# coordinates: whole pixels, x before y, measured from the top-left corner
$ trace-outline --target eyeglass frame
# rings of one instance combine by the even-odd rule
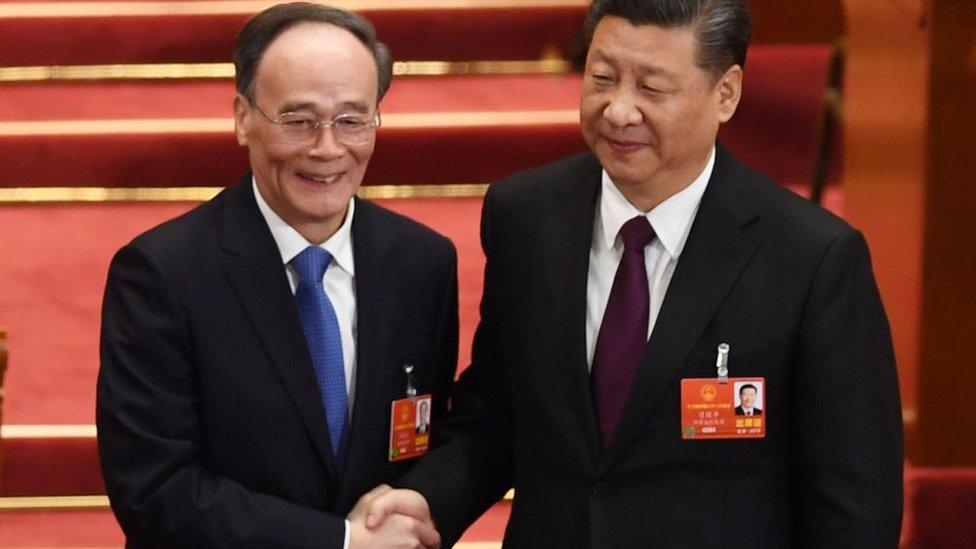
[[[341,133],[335,130],[335,124],[341,120],[355,119],[359,120],[359,117],[348,114],[341,114],[331,119],[321,119],[316,116],[312,128],[310,128],[308,137],[295,143],[312,142],[322,127],[330,127],[333,131],[333,137],[337,142],[347,146],[357,146],[365,144],[369,142],[369,138],[358,142],[348,142],[343,139]],[[279,114],[277,117],[273,118],[266,113],[251,99],[245,96],[242,96],[250,106],[256,110],[269,122],[273,124],[280,129],[283,135],[289,135],[281,118],[288,115],[298,114],[298,111],[291,111]],[[381,116],[378,108],[371,118],[370,122],[366,123],[365,129],[375,130],[381,126]]]

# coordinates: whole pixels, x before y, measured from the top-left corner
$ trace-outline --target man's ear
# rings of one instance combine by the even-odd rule
[[[240,146],[248,146],[246,127],[247,120],[250,114],[250,106],[245,98],[239,93],[234,100],[234,105],[235,135]]]
[[[743,70],[737,63],[726,71],[720,78],[716,84],[715,93],[717,94],[719,121],[722,123],[728,122],[732,117],[741,98],[743,74]]]

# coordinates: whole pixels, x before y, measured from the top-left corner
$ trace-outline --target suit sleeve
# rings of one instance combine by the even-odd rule
[[[111,505],[130,543],[140,547],[280,548],[342,548],[345,528],[344,519],[249,489],[239,483],[208,471],[200,445],[200,424],[197,411],[204,404],[197,398],[189,323],[176,292],[162,265],[147,251],[131,244],[119,252],[111,264],[104,298],[101,340],[101,364],[97,388],[97,428],[102,468]]]
[[[898,383],[888,322],[875,281],[866,244],[861,233],[849,229],[833,242],[821,262],[811,288],[803,316],[794,389],[797,410],[801,493],[799,536],[803,547],[824,548],[897,548],[902,516],[903,437]]]
[[[485,282],[481,305],[481,320],[474,336],[471,365],[463,372],[452,391],[451,409],[446,420],[435,425],[433,433],[436,447],[395,484],[418,491],[426,498],[445,547],[453,545],[468,526],[501,497],[512,485],[512,415],[503,359],[498,348],[495,311],[500,295],[496,287],[495,262],[492,257],[491,196],[490,190],[482,214],[482,245],[486,255]]]
[[[447,283],[443,285],[443,294],[436,332],[438,339],[433,348],[436,354],[433,393],[433,405],[431,420],[435,422],[444,418],[447,413],[451,390],[457,369],[459,329],[458,306],[457,254],[453,245],[448,241],[446,247],[449,253],[444,263]],[[437,436],[436,429],[432,436]],[[438,442],[435,437],[434,444]]]

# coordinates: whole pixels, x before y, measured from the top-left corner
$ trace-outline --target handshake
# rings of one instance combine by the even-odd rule
[[[440,547],[440,536],[435,528],[426,499],[419,492],[403,489],[394,489],[387,485],[380,485],[362,496],[347,517],[350,524],[349,549],[382,548],[408,548],[412,549]]]

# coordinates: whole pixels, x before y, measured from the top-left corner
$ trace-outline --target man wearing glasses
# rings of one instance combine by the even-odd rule
[[[136,238],[116,255],[110,269],[104,303],[97,413],[101,459],[109,497],[130,547],[375,547],[437,545],[437,533],[415,520],[401,515],[380,529],[368,531],[343,519],[360,496],[372,487],[399,477],[411,461],[389,461],[390,402],[403,398],[408,387],[403,365],[412,364],[412,389],[433,395],[434,419],[446,409],[446,394],[454,375],[457,350],[456,251],[447,239],[416,223],[355,197],[371,156],[380,119],[378,104],[392,80],[391,59],[368,22],[352,13],[310,3],[278,5],[255,16],[241,29],[234,58],[236,67],[235,132],[238,142],[247,148],[252,172],[205,204]]]

